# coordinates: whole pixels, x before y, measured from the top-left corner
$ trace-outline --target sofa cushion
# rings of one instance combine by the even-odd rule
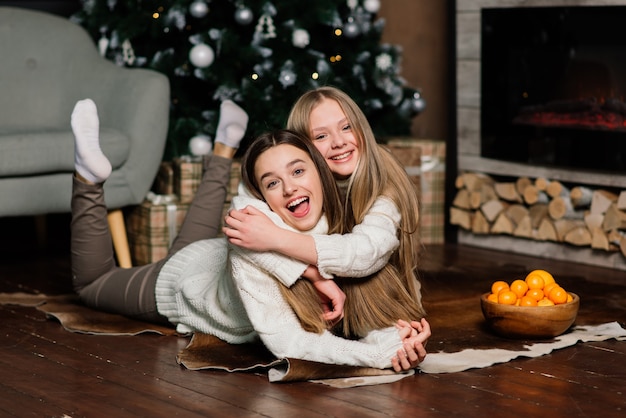
[[[74,137],[71,131],[56,130],[41,132],[27,132],[15,133],[3,132],[0,127],[0,147],[2,151],[0,155],[0,177],[28,176],[48,173],[69,172],[74,171]],[[111,162],[113,169],[119,168],[127,160],[130,147],[129,137],[114,129],[100,128],[100,142],[102,150]]]

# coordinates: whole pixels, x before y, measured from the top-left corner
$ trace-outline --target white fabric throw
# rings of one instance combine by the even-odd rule
[[[614,338],[619,341],[626,341],[626,329],[622,328],[617,321],[593,326],[582,326],[574,327],[570,332],[554,338],[554,340],[547,342],[540,342],[524,346],[525,350],[515,351],[500,349],[486,349],[482,350],[472,349],[466,349],[459,352],[451,353],[440,352],[428,354],[424,362],[420,364],[419,369],[425,373],[447,373],[458,372],[474,368],[481,368],[509,361],[519,357],[536,357],[550,353],[554,350],[571,346],[579,342],[602,341]]]

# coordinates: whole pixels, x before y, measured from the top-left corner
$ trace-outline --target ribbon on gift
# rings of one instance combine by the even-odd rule
[[[193,163],[202,162],[202,156],[182,155],[177,158],[182,162],[187,163]]]
[[[428,173],[445,172],[445,161],[439,157],[430,155],[421,155],[421,165],[420,169],[421,179],[421,187],[422,193],[429,191],[430,183],[423,174]]]
[[[176,220],[177,206],[177,196],[173,194],[157,194],[151,191],[146,195],[146,199],[155,205],[166,205],[166,220],[168,235],[168,249],[172,246],[174,240],[177,234],[177,224]]]

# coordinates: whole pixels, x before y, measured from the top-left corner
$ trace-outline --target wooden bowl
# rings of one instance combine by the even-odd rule
[[[488,325],[494,332],[502,336],[512,338],[537,339],[545,339],[557,336],[565,332],[574,322],[578,312],[580,300],[577,294],[569,293],[574,299],[570,302],[563,304],[551,306],[524,307],[500,304],[487,300],[488,293],[481,295],[481,308]]]

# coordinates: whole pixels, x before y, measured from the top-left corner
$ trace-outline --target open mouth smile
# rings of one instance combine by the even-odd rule
[[[344,159],[349,157],[352,153],[352,151],[347,151],[349,152],[345,152],[345,153],[330,157],[331,160],[335,160],[336,161]]]
[[[308,203],[310,198],[306,197],[300,197],[291,201],[287,204],[287,209],[294,213],[298,212],[302,212],[306,210],[307,209],[302,207],[304,203]]]

